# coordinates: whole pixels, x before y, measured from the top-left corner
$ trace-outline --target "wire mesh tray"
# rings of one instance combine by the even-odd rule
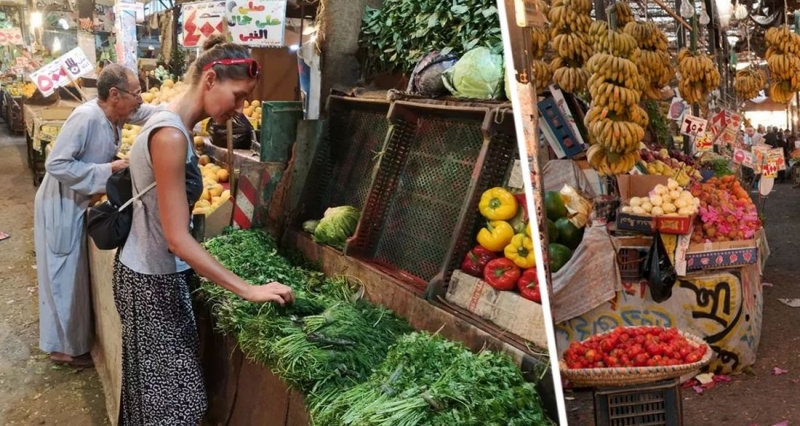
[[[432,280],[447,278],[458,265],[458,261],[473,244],[477,221],[477,200],[483,187],[502,179],[508,171],[515,154],[513,123],[501,126],[504,134],[495,129],[496,114],[488,108],[446,106],[397,101],[392,103],[389,113],[391,125],[370,192],[356,234],[348,243],[346,253],[374,264],[420,290],[425,290]]]
[[[388,114],[390,102],[331,95],[328,99],[328,124],[312,161],[298,212],[292,221],[293,226],[298,227],[305,220],[321,218],[327,208],[336,206],[349,205],[362,209],[365,205],[378,159],[377,155],[385,141],[389,127]]]

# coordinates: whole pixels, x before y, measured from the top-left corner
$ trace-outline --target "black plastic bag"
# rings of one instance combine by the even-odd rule
[[[253,126],[245,115],[240,113],[235,116],[231,119],[232,123],[232,141],[233,149],[251,149],[253,134]],[[227,148],[227,123],[217,123],[211,120],[208,127],[208,132],[211,136],[212,144],[218,147]]]
[[[412,72],[407,90],[409,93],[418,94],[422,96],[434,98],[446,95],[448,92],[442,80],[442,76],[445,71],[455,65],[458,59],[456,55],[450,53],[443,55],[438,51],[432,51],[421,60],[417,64]]]
[[[648,279],[652,298],[656,303],[660,303],[669,299],[672,294],[672,288],[677,279],[677,274],[658,231],[653,235],[653,242],[643,264],[643,276]]]

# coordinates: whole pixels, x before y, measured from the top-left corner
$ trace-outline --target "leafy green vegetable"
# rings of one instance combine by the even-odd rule
[[[404,336],[390,350],[385,361],[367,381],[344,392],[322,406],[312,407],[312,416],[316,425],[343,425],[404,426],[429,425],[449,426],[454,425],[510,425],[514,426],[551,425],[542,410],[540,400],[532,385],[525,382],[521,374],[508,357],[487,351],[475,355],[463,346],[436,335],[415,332]]]
[[[672,137],[668,122],[659,109],[658,102],[651,100],[645,100],[643,103],[648,115],[651,129],[653,130],[655,138],[654,142],[663,147],[672,147]]]
[[[318,226],[320,221],[316,220],[308,220],[303,223],[302,227],[304,231],[313,234]]]
[[[502,55],[493,53],[485,47],[478,47],[467,52],[455,65],[444,72],[443,79],[445,85],[454,96],[463,98],[482,99],[497,99],[503,97],[505,92],[503,59]]]
[[[268,366],[290,386],[304,392],[315,426],[370,425],[500,426],[551,425],[545,418],[532,384],[525,383],[518,369],[507,356],[485,352],[475,355],[459,344],[425,333],[415,333],[406,321],[389,310],[357,299],[358,282],[343,276],[327,277],[320,272],[298,267],[281,254],[274,239],[262,231],[234,230],[206,242],[207,249],[224,265],[250,283],[261,284],[276,280],[293,287],[296,297],[295,303],[286,307],[270,304],[252,304],[207,281],[201,281],[198,294],[212,306],[212,311],[222,332],[235,336],[242,350],[249,358]],[[306,265],[298,253],[286,253]]]
[[[329,245],[339,249],[343,249],[347,239],[354,234],[360,217],[360,210],[352,206],[341,206],[327,209],[319,223],[315,229],[313,236],[314,241]]]
[[[439,1],[417,0],[385,0],[380,10],[367,7],[362,22],[360,44],[365,50],[366,61],[364,65],[367,72],[373,73],[386,72],[410,73],[418,62],[431,51],[438,50],[443,56],[451,52],[459,56],[470,49],[480,46],[491,48],[495,52],[502,51],[502,38],[495,0],[461,0]]]

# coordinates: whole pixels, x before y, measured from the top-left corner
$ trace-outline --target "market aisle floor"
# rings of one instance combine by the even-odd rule
[[[800,308],[791,308],[779,302],[777,298],[800,298],[800,286],[797,281],[800,274],[800,189],[793,189],[789,183],[775,185],[775,192],[770,195],[765,207],[767,235],[771,252],[762,281],[774,285],[764,287],[764,309],[762,331],[757,361],[752,368],[752,373],[734,376],[732,382],[719,384],[702,395],[698,395],[690,389],[683,389],[684,424],[690,426],[771,426],[786,420],[790,426],[800,424],[800,400],[797,396],[800,391]],[[567,405],[570,425],[590,426],[594,424],[590,392],[567,392],[565,396],[576,398]],[[772,374],[774,366],[788,371],[789,373],[776,376]]]
[[[94,370],[78,370],[53,366],[38,348],[38,320],[35,260],[32,234],[33,202],[36,189],[32,184],[31,172],[27,167],[25,145],[23,137],[9,137],[5,122],[0,124],[0,231],[10,234],[11,238],[0,242],[0,425],[56,425],[83,426],[107,424],[101,386]]]

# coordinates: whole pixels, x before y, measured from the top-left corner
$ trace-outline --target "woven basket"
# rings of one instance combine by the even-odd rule
[[[684,364],[672,366],[640,367],[598,368],[574,369],[569,369],[563,359],[559,360],[560,373],[577,387],[602,387],[611,386],[616,387],[650,383],[677,378],[693,371],[701,369],[709,363],[714,351],[700,338],[685,332],[679,331],[682,336],[694,344],[706,346],[706,352],[700,361],[690,364]],[[602,333],[607,334],[612,331]]]

